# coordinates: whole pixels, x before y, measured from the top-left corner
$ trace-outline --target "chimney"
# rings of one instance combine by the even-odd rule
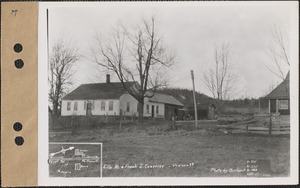
[[[106,83],[110,83],[110,75],[108,73],[106,76]]]

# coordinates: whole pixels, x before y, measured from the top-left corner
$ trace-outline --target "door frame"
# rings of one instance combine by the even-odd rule
[[[86,105],[86,115],[92,115],[92,104],[93,106],[92,102],[87,102]],[[90,114],[88,113],[89,109],[89,104],[90,106]]]
[[[151,117],[154,118],[155,114],[154,115],[155,111],[155,106],[153,105],[151,105]]]

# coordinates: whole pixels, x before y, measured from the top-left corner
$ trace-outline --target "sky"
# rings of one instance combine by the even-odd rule
[[[269,71],[265,65],[272,67],[272,62],[268,54],[271,38],[271,32],[275,25],[279,25],[289,37],[292,22],[291,7],[289,3],[271,2],[267,3],[253,2],[228,3],[212,2],[199,2],[179,3],[173,2],[137,3],[133,2],[117,3],[105,3],[78,5],[70,7],[62,6],[49,7],[49,33],[50,49],[59,38],[75,41],[82,57],[77,63],[76,67],[77,71],[74,77],[74,89],[80,85],[86,83],[105,82],[105,72],[99,73],[96,66],[89,57],[91,44],[95,41],[95,33],[100,33],[104,37],[109,35],[112,27],[119,23],[130,27],[140,22],[142,17],[148,18],[154,15],[157,21],[157,26],[159,33],[162,37],[165,48],[176,54],[176,63],[168,71],[168,75],[171,79],[169,87],[176,87],[192,89],[190,70],[194,70],[195,78],[195,89],[199,92],[212,96],[203,83],[203,74],[211,67],[214,60],[214,47],[224,42],[229,42],[232,53],[232,62],[235,71],[239,76],[239,93],[233,98],[258,97],[265,95],[270,86],[279,84],[280,80]],[[118,81],[116,76],[112,75],[112,81]],[[285,67],[286,72],[289,67]]]

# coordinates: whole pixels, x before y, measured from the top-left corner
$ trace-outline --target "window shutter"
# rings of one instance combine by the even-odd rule
[[[94,100],[92,103],[92,110],[94,110]]]
[[[86,110],[86,101],[84,101],[84,110]]]

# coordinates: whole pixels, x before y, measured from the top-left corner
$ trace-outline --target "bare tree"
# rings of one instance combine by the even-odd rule
[[[231,49],[229,43],[223,43],[219,46],[215,46],[215,60],[211,68],[206,72],[204,74],[203,80],[205,85],[212,95],[216,104],[216,107],[219,112],[224,103],[224,101],[229,99],[239,92],[238,87],[238,76],[233,70],[232,54]]]
[[[78,51],[73,42],[66,42],[61,39],[55,43],[52,49],[52,53],[50,54],[49,61],[49,74],[48,79],[50,88],[49,89],[49,100],[52,104],[53,108],[53,115],[58,115],[60,107],[60,101],[62,97],[66,92],[67,87],[72,84],[71,77],[75,73],[74,64],[79,60],[79,56]]]
[[[269,65],[265,64],[266,67],[269,71],[282,80],[286,79],[285,78],[290,65],[289,54],[289,43],[290,43],[288,35],[277,25],[275,25],[271,33],[271,42],[269,47],[270,51],[269,55],[273,64]]]
[[[165,75],[166,68],[171,66],[174,62],[174,56],[167,52],[167,51],[162,44],[162,37],[159,36],[156,26],[155,18],[152,17],[150,20],[142,19],[136,28],[131,29],[131,30],[122,25],[118,25],[114,30],[111,37],[108,37],[107,40],[101,40],[99,36],[96,37],[97,44],[91,49],[93,61],[99,66],[115,73],[126,91],[138,101],[138,112],[139,120],[142,120],[143,114],[144,99],[153,97],[158,88],[168,85],[168,80]],[[131,81],[135,83],[134,87],[129,88],[125,83]]]

